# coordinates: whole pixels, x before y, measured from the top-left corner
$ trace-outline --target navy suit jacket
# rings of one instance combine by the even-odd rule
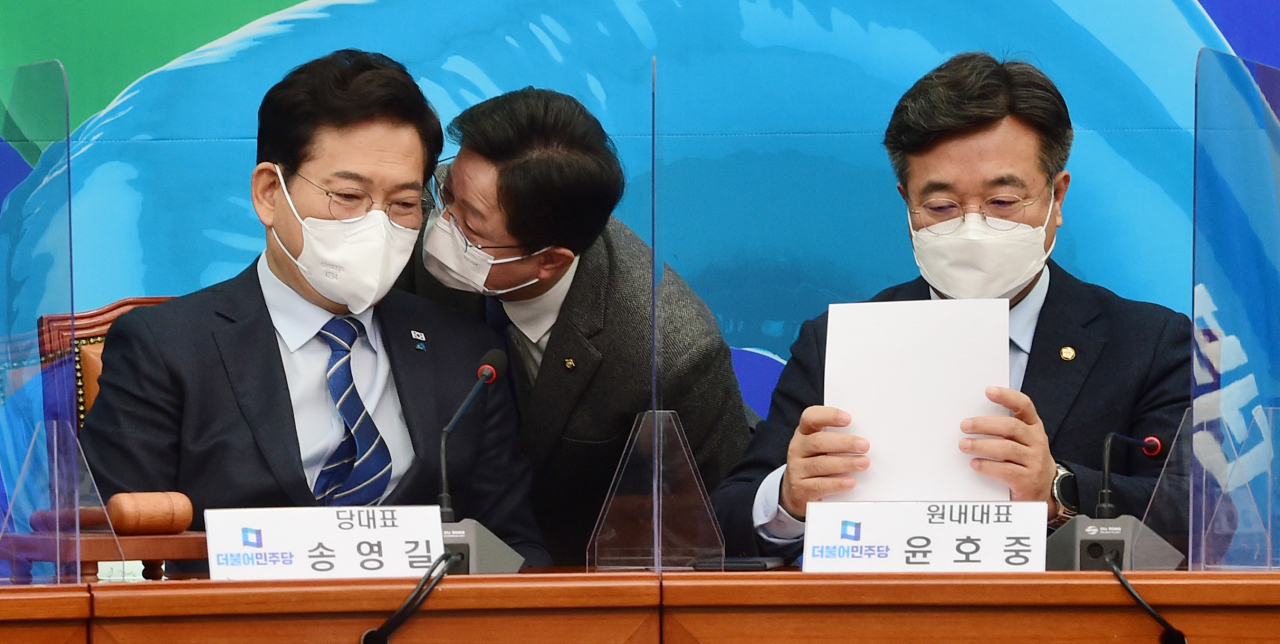
[[[181,491],[191,498],[196,513],[192,529],[203,530],[203,509],[318,505],[305,478],[282,358],[254,265],[233,279],[158,305],[134,309],[113,322],[105,341],[99,396],[86,418],[81,437],[87,460],[104,498],[124,491]],[[439,435],[475,382],[476,360],[499,341],[486,326],[414,296],[393,290],[374,308],[416,458],[383,503],[387,505],[435,504],[440,490]],[[507,387],[485,387],[449,438],[448,461],[452,497],[458,518],[475,518],[525,557],[527,565],[551,565],[528,502],[533,471],[520,450],[515,403]],[[419,331],[427,337],[422,351],[410,331]]]
[[[1038,321],[1022,387],[1044,423],[1053,456],[1076,473],[1081,512],[1094,517],[1101,483],[1102,443],[1109,431],[1140,438],[1156,433],[1174,436],[1191,401],[1191,322],[1186,316],[1157,305],[1127,300],[1099,286],[1083,283],[1050,261],[1051,281]],[[761,422],[742,460],[712,495],[712,502],[722,527],[728,556],[754,556],[764,553],[793,557],[799,555],[799,543],[781,548],[757,538],[751,512],[759,485],[770,472],[785,464],[788,446],[804,408],[823,404],[827,314],[804,323],[773,395],[769,417]],[[1113,501],[1120,513],[1143,517],[1163,464],[1143,457],[1138,449],[1117,445],[1113,457]],[[929,300],[929,287],[921,277],[878,293],[871,301]],[[1076,350],[1072,361],[1061,358],[1064,346]]]

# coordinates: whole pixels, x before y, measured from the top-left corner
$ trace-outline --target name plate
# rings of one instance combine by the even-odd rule
[[[803,572],[1044,572],[1045,554],[1047,504],[1042,502],[831,502],[808,504],[802,568]]]
[[[439,506],[376,506],[372,507],[314,507],[205,510],[205,516],[210,578],[216,580],[279,580],[300,579],[421,577],[444,551]]]

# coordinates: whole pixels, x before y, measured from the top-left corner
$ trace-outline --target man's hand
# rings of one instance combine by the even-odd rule
[[[986,435],[990,438],[965,438],[960,441],[960,450],[975,457],[971,462],[972,467],[980,473],[1004,482],[1011,490],[1011,499],[1017,501],[1048,501],[1052,512],[1052,483],[1056,474],[1056,465],[1050,451],[1044,427],[1030,398],[1021,392],[1001,387],[991,387],[986,390],[987,397],[992,401],[1010,410],[1013,416],[990,416],[970,418],[961,422],[961,430],[967,434]]]
[[[807,503],[853,488],[857,482],[854,478],[843,475],[867,469],[869,460],[865,453],[869,447],[868,441],[862,437],[825,431],[829,427],[843,427],[849,425],[851,418],[848,413],[832,407],[812,406],[804,411],[788,448],[787,465],[781,486],[780,506],[793,516],[802,519],[805,515]]]

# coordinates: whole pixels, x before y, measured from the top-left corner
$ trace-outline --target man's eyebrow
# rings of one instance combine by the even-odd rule
[[[947,191],[953,189],[953,184],[941,181],[934,180],[925,183],[921,190],[920,196],[924,197],[937,192]]]
[[[1019,176],[1015,174],[1005,174],[987,181],[986,185],[990,187],[1006,187],[1004,186],[1023,188],[1027,188],[1027,183]]]
[[[365,176],[355,172],[343,170],[339,170],[332,174],[333,177],[346,179],[354,181],[366,186],[373,184],[372,180]],[[393,188],[393,191],[408,190],[423,191],[423,183],[415,181],[410,181],[398,185]]]
[[[369,185],[373,182],[368,178],[358,173],[344,170],[334,171],[331,176],[355,181],[364,185]]]

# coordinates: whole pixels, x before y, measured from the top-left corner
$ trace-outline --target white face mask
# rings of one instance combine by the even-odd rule
[[[538,277],[517,286],[504,289],[491,289],[485,286],[492,266],[522,260],[545,252],[549,247],[531,254],[497,260],[478,247],[469,243],[458,226],[454,224],[451,217],[438,216],[434,218],[423,244],[423,260],[425,268],[446,287],[491,296],[506,294],[526,287],[538,282]]]
[[[300,217],[292,201],[279,166],[275,168],[290,209],[301,226],[303,241],[301,254],[295,259],[285,248],[273,226],[272,232],[281,248],[298,267],[306,280],[321,295],[334,302],[346,305],[352,314],[358,314],[380,301],[388,292],[411,256],[418,232],[393,223],[383,210],[372,210],[362,217],[345,220],[335,220]]]
[[[1041,272],[1052,249],[1045,250],[1046,227],[1053,210],[1053,192],[1051,187],[1049,194],[1050,207],[1044,223],[1039,228],[1020,223],[1007,230],[998,230],[990,226],[983,215],[978,213],[965,213],[963,223],[953,232],[939,234],[940,227],[954,228],[954,223],[937,224],[911,232],[915,257],[922,276],[935,290],[948,297],[959,299],[1007,299],[1017,294]]]

